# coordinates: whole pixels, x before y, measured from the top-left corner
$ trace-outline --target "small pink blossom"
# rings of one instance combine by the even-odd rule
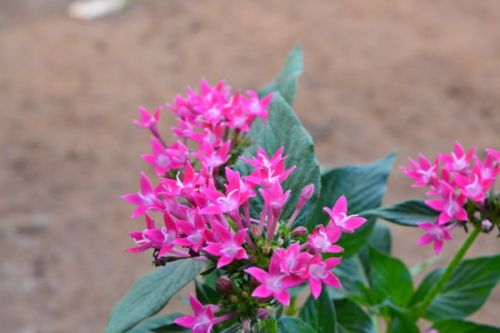
[[[281,183],[288,178],[288,176],[295,170],[295,165],[288,169],[286,169],[285,163],[286,157],[282,156],[284,148],[282,147],[276,151],[272,158],[270,158],[265,151],[259,147],[256,156],[250,159],[250,158],[241,157],[242,160],[255,168],[253,172],[244,178],[249,182],[264,187],[264,188],[269,187],[278,182]]]
[[[138,120],[134,120],[133,123],[134,124],[142,128],[152,129],[156,129],[156,126],[159,120],[159,116],[160,114],[161,108],[157,108],[154,113],[154,115],[151,115],[148,110],[144,107],[140,107],[139,109],[139,113],[140,117]]]
[[[439,157],[440,161],[444,164],[444,168],[451,172],[460,172],[465,170],[469,165],[475,153],[475,149],[473,148],[466,152],[463,147],[460,143],[456,142],[454,146],[454,151],[450,154],[441,154]]]
[[[177,237],[177,227],[175,223],[168,213],[164,213],[164,220],[165,226],[157,229],[154,225],[154,221],[146,214],[146,218],[147,228],[141,232],[137,231],[129,233],[136,244],[136,247],[126,250],[129,252],[141,252],[151,248],[159,250],[158,256],[161,257],[171,251],[174,246],[174,242]]]
[[[426,245],[433,242],[434,244],[434,248],[436,255],[439,255],[443,247],[444,241],[451,240],[452,237],[448,229],[444,226],[431,222],[423,222],[416,225],[427,233],[417,240],[417,245]]]
[[[135,194],[126,194],[121,197],[123,200],[138,206],[132,214],[132,218],[134,219],[144,214],[148,210],[160,210],[163,208],[163,204],[161,200],[158,196],[151,183],[145,174],[141,171],[140,178],[140,191]]]
[[[407,175],[409,177],[415,180],[414,184],[411,186],[416,187],[428,186],[435,183],[437,178],[437,160],[432,163],[423,155],[419,153],[419,158],[418,163],[412,159],[408,159],[411,166],[410,168],[402,166],[401,168]]]
[[[441,212],[438,219],[439,224],[444,224],[454,219],[461,221],[467,221],[468,219],[467,213],[463,206],[466,200],[463,195],[456,195],[456,194],[452,186],[445,182],[441,181],[440,186],[441,198],[432,200],[426,200],[425,203],[430,207],[436,210]]]
[[[342,233],[341,229],[337,228],[326,228],[322,225],[315,227],[313,232],[309,236],[308,243],[313,249],[322,253],[339,253],[343,251],[343,249],[341,246],[334,244],[341,238]]]
[[[305,252],[301,253],[301,247],[299,243],[294,243],[286,249],[280,248],[276,249],[276,255],[280,261],[280,266],[281,272],[287,275],[294,275],[302,279],[306,277],[307,273],[307,268],[308,264],[312,257],[310,254]]]
[[[248,98],[244,102],[246,106],[249,111],[249,113],[255,116],[261,117],[263,121],[266,121],[268,116],[268,108],[272,100],[272,93],[261,99],[260,100],[256,92],[249,90],[248,89],[247,94]]]
[[[309,283],[312,294],[315,299],[317,299],[321,293],[322,289],[322,283],[337,288],[341,288],[341,284],[339,279],[330,271],[335,267],[341,262],[341,258],[330,258],[323,261],[320,254],[316,254],[311,260],[309,264],[308,271],[308,275]]]
[[[141,157],[148,163],[155,167],[155,171],[157,175],[163,175],[170,170],[183,168],[189,157],[189,151],[187,147],[179,141],[175,143],[166,149],[165,149],[163,145],[156,137],[151,137],[151,143],[153,154],[145,154]]]
[[[275,183],[270,186],[271,187],[260,189],[265,204],[272,208],[276,210],[281,209],[286,203],[288,199],[291,192],[289,189],[285,193],[279,183]]]
[[[203,164],[204,167],[210,170],[214,168],[218,167],[226,163],[230,156],[229,155],[231,145],[230,141],[225,142],[221,147],[217,149],[209,142],[205,140],[197,152],[193,153]]]
[[[230,318],[228,315],[219,317],[215,317],[214,315],[219,309],[219,307],[211,304],[206,305],[202,305],[200,301],[195,297],[191,294],[189,297],[190,304],[193,310],[194,315],[185,316],[177,318],[174,322],[178,325],[184,327],[192,329],[192,333],[211,333],[213,326],[214,326]]]
[[[184,236],[177,239],[174,244],[178,245],[183,246],[191,248],[197,252],[206,244],[207,238],[207,232],[204,219],[202,215],[195,214],[193,223],[187,222],[189,221],[179,220],[177,223],[179,230]]]
[[[248,259],[248,255],[242,245],[245,241],[247,233],[247,229],[242,229],[235,234],[229,229],[218,222],[212,221],[211,225],[217,240],[216,242],[210,242],[207,246],[203,248],[204,251],[216,257],[220,257],[217,264],[217,268],[220,268],[229,264],[236,260]]]
[[[342,194],[338,199],[332,208],[332,209],[325,207],[324,209],[328,214],[330,216],[329,227],[335,227],[340,229],[345,232],[351,233],[360,227],[366,222],[365,218],[354,215],[347,215],[348,207],[346,198]]]
[[[271,258],[269,266],[269,273],[260,268],[256,267],[251,267],[244,270],[261,284],[253,291],[252,296],[265,299],[273,296],[277,301],[286,306],[288,306],[290,302],[290,295],[287,289],[294,287],[301,283],[303,279],[292,275],[292,276],[282,273],[280,265],[280,259],[279,254],[275,251]]]

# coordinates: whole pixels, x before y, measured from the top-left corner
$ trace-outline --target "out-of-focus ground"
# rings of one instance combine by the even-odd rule
[[[89,23],[72,20],[65,15],[66,0],[1,0],[0,7],[0,141],[2,166],[0,170],[0,331],[26,333],[101,332],[111,306],[140,275],[151,270],[149,254],[132,255],[121,252],[130,245],[127,232],[143,223],[129,220],[130,206],[120,201],[119,195],[137,190],[139,170],[150,168],[140,161],[139,154],[149,150],[147,134],[131,125],[138,105],[154,107],[168,101],[188,85],[196,85],[202,75],[212,82],[224,77],[236,88],[256,88],[271,80],[278,71],[288,50],[299,40],[304,48],[306,71],[301,80],[296,110],[316,141],[320,162],[331,165],[371,161],[396,148],[400,154],[391,180],[386,203],[417,196],[397,167],[405,162],[405,156],[449,150],[456,138],[469,147],[500,146],[500,2],[496,0],[404,1],[264,1],[229,1],[141,0],[124,12]],[[431,248],[419,249],[414,244],[420,233],[412,229],[395,228],[395,253],[411,264],[432,255]],[[473,319],[499,325],[500,294],[497,289],[487,305]],[[500,241],[492,235],[478,240],[469,256],[498,253]],[[163,129],[168,129],[174,117],[163,113]],[[448,256],[459,244],[457,239],[444,249]],[[170,307],[184,307],[178,301]]]

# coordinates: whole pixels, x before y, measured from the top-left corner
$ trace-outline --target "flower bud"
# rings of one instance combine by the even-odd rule
[[[268,309],[264,308],[259,308],[257,311],[257,317],[262,320],[269,318],[270,314]]]
[[[217,280],[216,285],[216,287],[217,291],[224,294],[224,293],[228,293],[232,291],[234,288],[234,287],[229,277],[227,276],[222,276]]]
[[[291,236],[294,237],[305,235],[308,233],[308,229],[302,226],[298,226],[300,227],[297,227],[292,231]]]
[[[489,231],[492,227],[493,225],[490,220],[486,219],[481,222],[481,227],[483,230],[484,231]]]
[[[262,233],[262,228],[259,226],[255,225],[251,225],[249,228],[250,232],[253,236],[257,238],[261,237]]]
[[[315,188],[314,184],[309,184],[302,189],[297,205],[297,209],[299,210],[303,208],[303,207],[312,196],[314,192]]]
[[[251,323],[249,319],[245,319],[244,321],[243,319],[242,326],[243,332],[250,332],[251,327]]]

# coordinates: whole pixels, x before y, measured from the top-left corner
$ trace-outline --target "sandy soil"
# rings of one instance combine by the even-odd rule
[[[305,49],[306,74],[302,77],[296,110],[317,143],[320,162],[332,165],[371,161],[396,148],[399,152],[398,165],[404,163],[405,157],[422,151],[429,154],[449,149],[455,139],[481,148],[500,145],[500,1],[380,1],[228,1],[144,0],[120,14],[89,23],[75,21],[65,16],[63,0],[1,0],[0,7],[0,145],[2,154],[0,174],[0,254],[0,326],[2,332],[37,333],[102,332],[110,308],[136,278],[151,269],[149,255],[128,255],[120,252],[130,244],[126,231],[136,227],[128,218],[131,208],[117,198],[120,194],[136,190],[139,169],[148,169],[137,156],[149,148],[146,134],[130,125],[139,105],[153,107],[165,102],[189,85],[196,85],[201,75],[212,81],[225,78],[237,88],[258,87],[270,80],[280,67],[287,51],[299,40]],[[430,249],[418,249],[413,245],[419,233],[396,227],[396,253],[410,264],[432,255]],[[387,203],[416,196],[399,170],[391,177]],[[496,291],[489,306],[473,317],[478,320],[499,325],[500,292]],[[499,252],[499,239],[485,237],[474,246],[473,255]],[[162,124],[166,130],[173,119],[165,113]],[[456,241],[445,249],[447,255],[460,243]]]

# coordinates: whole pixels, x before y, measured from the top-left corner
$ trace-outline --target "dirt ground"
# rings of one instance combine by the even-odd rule
[[[0,331],[8,333],[102,332],[111,306],[139,276],[151,269],[149,255],[128,255],[121,251],[130,245],[127,232],[137,226],[128,218],[132,207],[120,201],[119,195],[136,190],[139,170],[148,168],[137,156],[149,148],[147,134],[130,125],[139,104],[155,108],[203,77],[213,82],[225,77],[235,88],[257,88],[272,79],[279,69],[288,50],[299,40],[305,51],[306,72],[301,80],[296,110],[317,143],[319,159],[324,164],[333,165],[371,161],[396,148],[399,152],[398,166],[405,162],[405,156],[449,150],[456,138],[467,146],[500,148],[500,2],[496,0],[404,1],[264,1],[143,0],[119,14],[88,23],[70,19],[65,13],[66,0],[0,0],[0,138],[1,156],[0,181]],[[431,255],[431,249],[417,249],[414,244],[420,232],[395,227],[395,252],[411,265]],[[397,168],[390,180],[387,203],[419,195],[409,188],[409,183]],[[497,289],[488,306],[472,317],[476,320],[499,325],[500,293]],[[499,240],[491,236],[475,244],[470,256],[499,253]],[[458,239],[444,249],[447,256],[459,245]],[[163,127],[167,130],[173,118],[164,112]],[[178,301],[170,307],[182,307]]]

